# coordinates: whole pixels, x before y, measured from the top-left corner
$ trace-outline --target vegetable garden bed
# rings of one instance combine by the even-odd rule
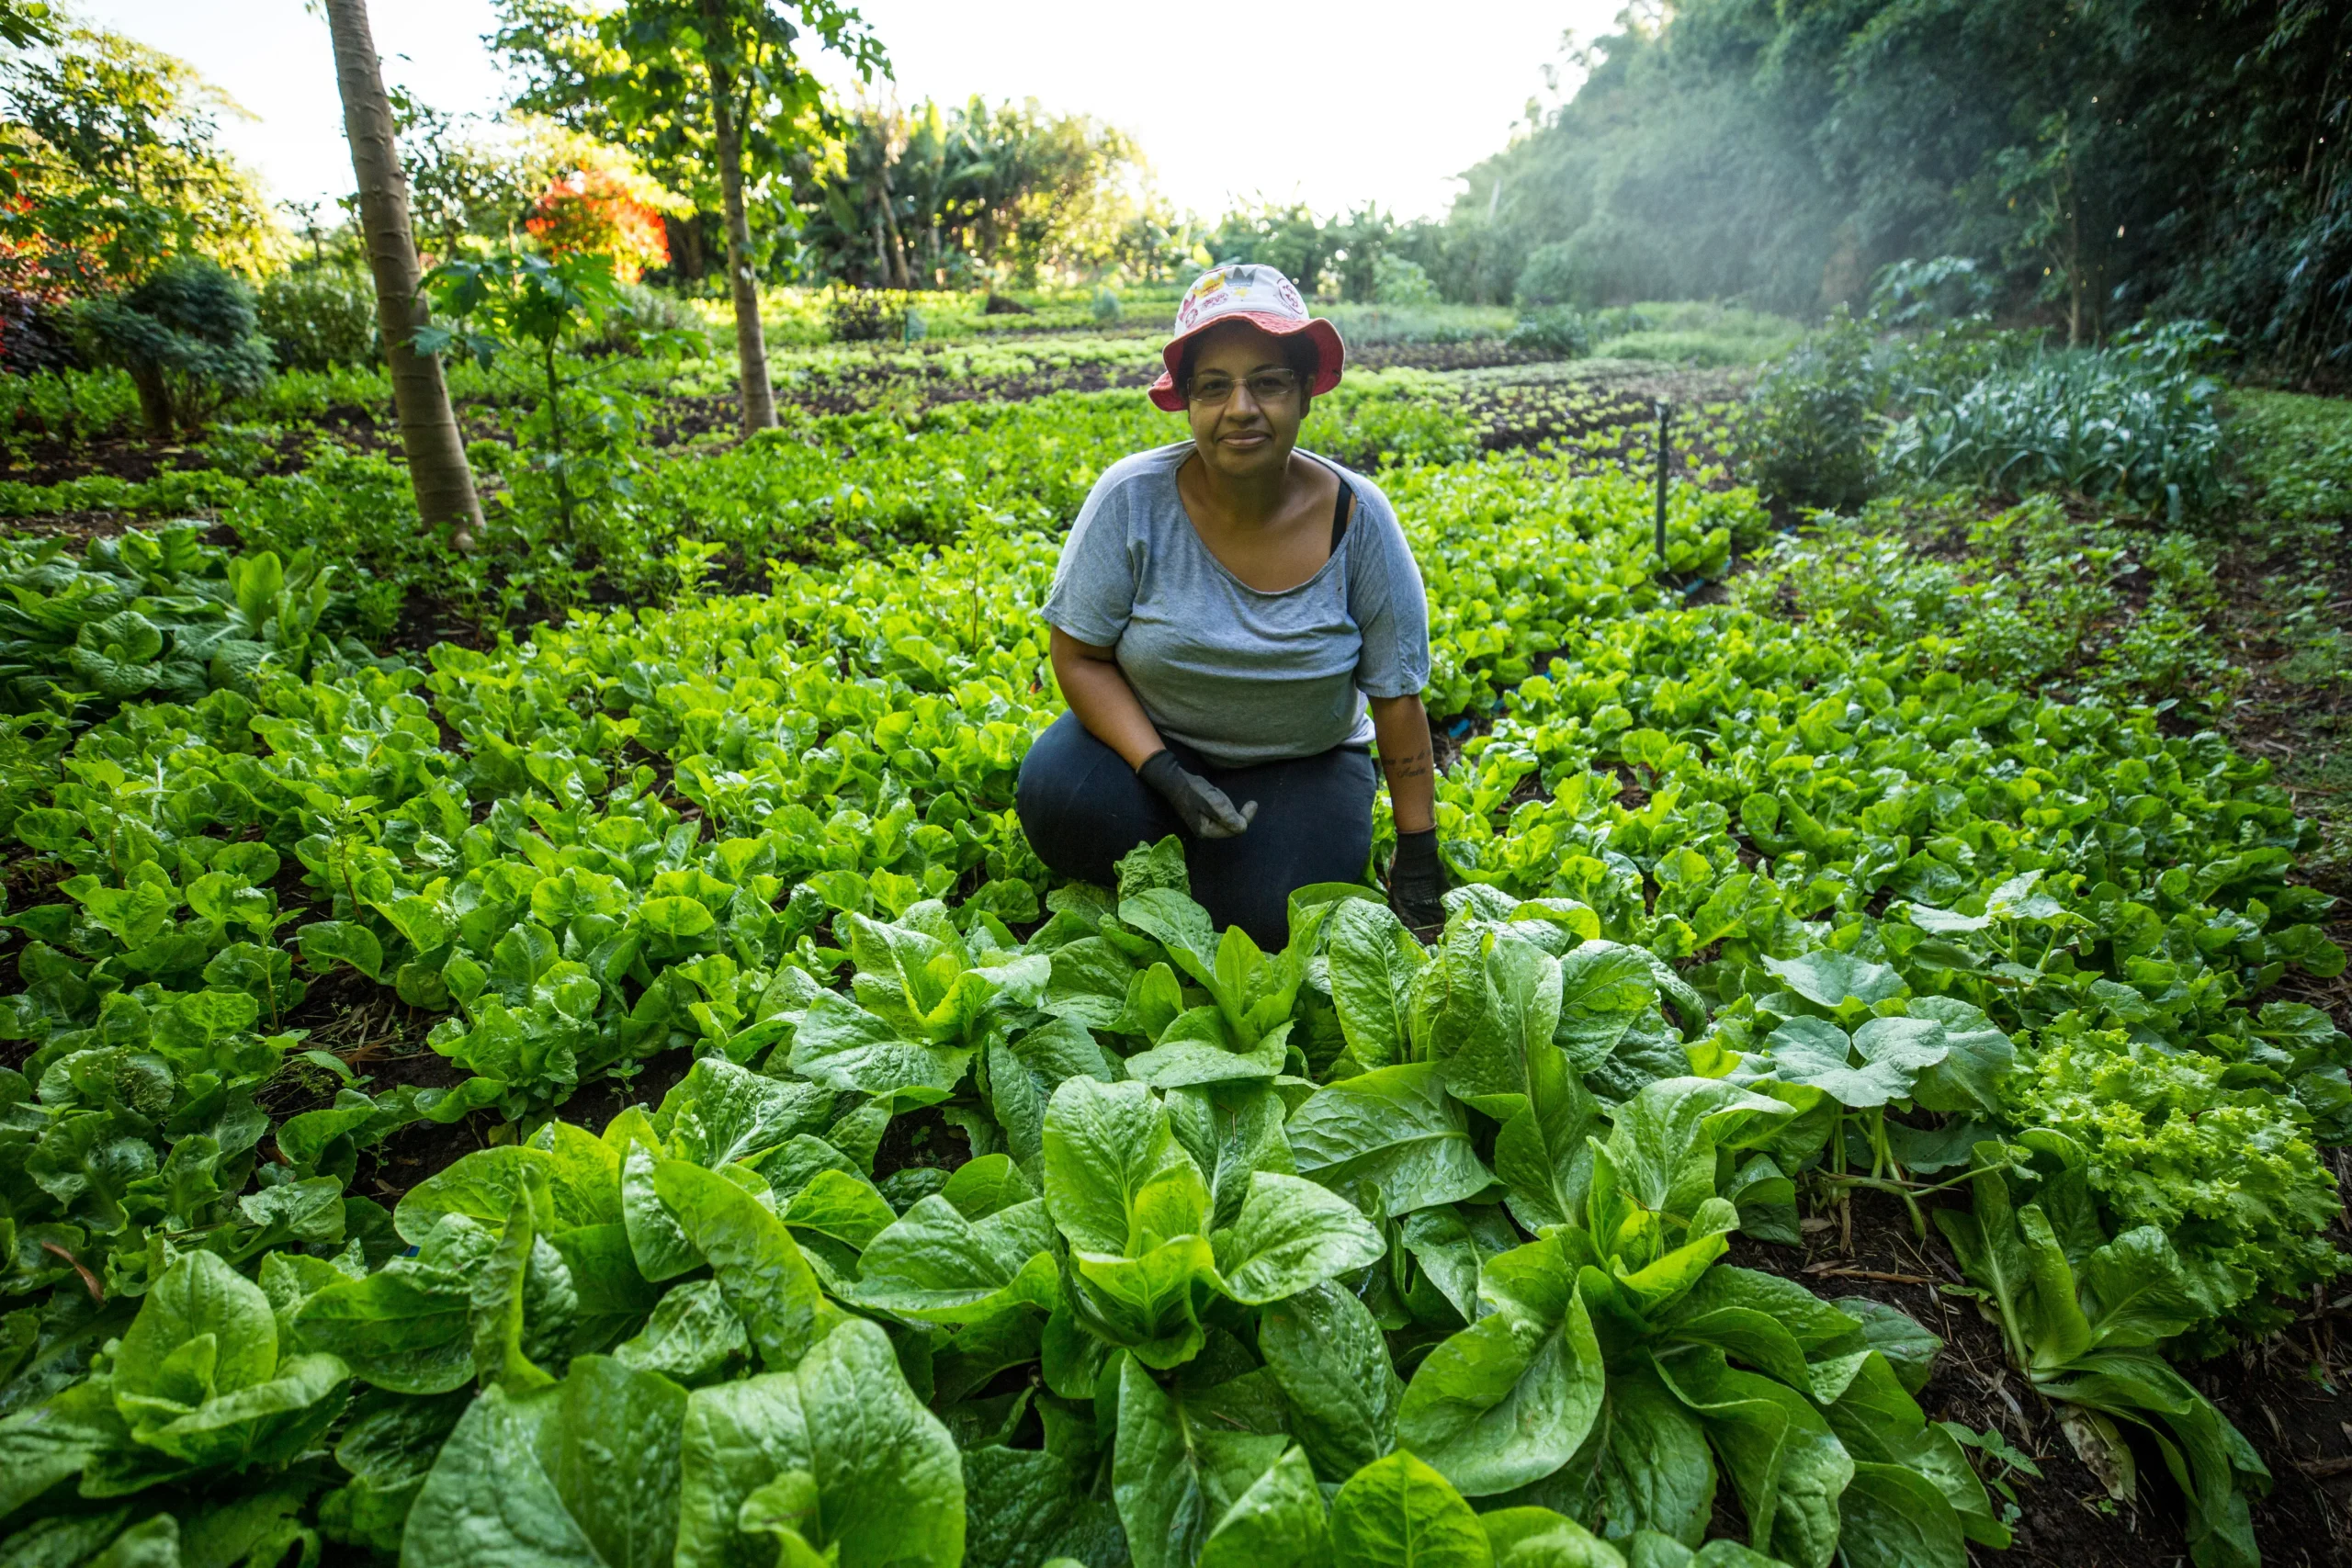
[[[1689,607],[1653,576],[1647,479],[1614,468],[1637,437],[1600,411],[1545,405],[1555,450],[1487,455],[1451,388],[1375,377],[1320,412],[1335,451],[1381,451],[1432,599],[1434,716],[1478,721],[1440,787],[1442,837],[1464,885],[1429,954],[1357,890],[1305,889],[1283,953],[1207,929],[1169,847],[1131,857],[1117,888],[1051,887],[1010,813],[1021,750],[1058,707],[1035,619],[1064,525],[1097,468],[1161,429],[1102,397],[840,419],[657,470],[639,525],[599,569],[618,605],[412,664],[373,656],[315,558],[229,555],[189,525],[58,554],[13,544],[4,826],[13,838],[0,1122],[0,1548],[28,1562],[332,1560],[1040,1564],[1671,1565],[1889,1564],[2332,1562],[2342,1522],[2333,1324],[2352,1038],[2280,984],[2341,973],[2326,898],[2292,876],[2316,840],[2262,763],[2121,700],[2054,703],[1999,670],[1994,626],[1791,620],[1742,601]],[[1703,461],[1672,488],[1671,568],[1718,580],[1770,535],[1763,509]],[[240,537],[297,527],[300,480],[220,490]],[[709,544],[760,595],[706,593],[642,545]],[[52,688],[96,693],[74,728],[40,716]]]

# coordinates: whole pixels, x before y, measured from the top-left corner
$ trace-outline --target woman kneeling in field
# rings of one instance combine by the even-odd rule
[[[1416,931],[1442,922],[1444,872],[1436,848],[1431,739],[1421,695],[1430,668],[1426,604],[1419,570],[1388,501],[1369,479],[1295,446],[1312,400],[1340,382],[1345,350],[1334,326],[1309,314],[1290,280],[1270,266],[1232,265],[1207,272],[1184,295],[1152,401],[1188,417],[1191,439],[1126,457],[1099,478],[1066,541],[1046,608],[1053,668],[1070,708],[1039,738],[1022,766],[1016,808],[1035,850],[1059,874],[1108,885],[1117,858],[1141,843],[1181,833],[1194,895],[1219,925],[1238,924],[1269,950],[1286,941],[1286,898],[1302,885],[1362,880],[1370,862],[1375,784],[1370,743],[1376,739],[1398,833],[1390,905]]]

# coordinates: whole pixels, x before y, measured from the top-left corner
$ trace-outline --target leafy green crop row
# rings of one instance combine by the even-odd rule
[[[852,994],[787,983],[653,1110],[628,1109],[597,1136],[562,1122],[465,1158],[406,1193],[389,1221],[316,1176],[266,1187],[299,1231],[155,1234],[141,1297],[60,1292],[27,1340],[0,1438],[10,1546],[78,1562],[112,1540],[270,1562],[300,1540],[399,1550],[402,1562],[647,1561],[1024,1563],[1055,1555],[1160,1568],[1273,1550],[1286,1562],[1423,1562],[1430,1530],[1465,1565],[1523,1553],[1593,1564],[1699,1547],[1724,1487],[1747,1520],[1747,1548],[1711,1546],[1705,1562],[1871,1562],[1962,1563],[1967,1541],[2007,1539],[1952,1438],[1915,1404],[1937,1343],[1906,1318],[1720,1262],[1736,1226],[1786,1224],[1788,1185],[1764,1149],[1799,1115],[1788,1098],[1681,1073],[1602,1108],[1569,1063],[1629,1037],[1675,1041],[1702,1010],[1655,957],[1601,940],[1583,906],[1460,896],[1438,953],[1426,959],[1385,908],[1340,886],[1301,891],[1283,953],[1207,927],[1172,841],[1124,865],[1120,889],[1057,892],[1054,918],[1019,947],[986,908],[918,902],[895,922],[842,914]],[[977,1157],[872,1177],[876,1140],[895,1111],[945,1105]],[[281,1154],[311,1154],[328,1111],[281,1126]],[[1851,1523],[1910,1519],[1907,1547]]]
[[[1048,672],[1034,632],[1006,642],[997,628],[1028,624],[1051,572],[1051,541],[1027,534],[845,571],[787,571],[769,599],[693,602],[674,611],[591,618],[493,656],[445,648],[421,699],[413,675],[368,670],[305,684],[266,666],[255,701],[225,688],[193,705],[135,705],[75,744],[50,801],[17,817],[16,834],[63,873],[62,897],[5,917],[28,938],[5,1032],[31,1045],[28,1081],[95,1039],[138,1052],[191,1013],[210,1020],[188,1066],[165,1077],[140,1136],[113,1110],[64,1118],[40,1136],[87,1171],[14,1201],[20,1235],[53,1223],[63,1252],[102,1272],[144,1233],[123,1193],[175,1157],[176,1099],[216,1036],[261,1054],[300,1000],[295,968],[354,967],[417,1007],[463,1010],[435,1032],[435,1045],[470,1076],[453,1089],[411,1094],[358,1122],[374,1135],[421,1113],[449,1120],[487,1103],[521,1115],[561,1101],[583,1078],[733,1030],[789,958],[826,974],[811,933],[836,910],[889,913],[956,890],[1013,919],[1034,916],[1035,866],[1008,809],[1021,750],[1053,711]],[[1450,713],[1519,678],[1577,611],[1614,614],[1655,592],[1621,552],[1638,533],[1640,490],[1490,466],[1410,478],[1415,511],[1484,533],[1492,518],[1523,508],[1519,549],[1465,548],[1433,532],[1422,548],[1440,603],[1435,706]],[[1693,559],[1724,557],[1738,502],[1690,495],[1679,521]],[[28,1287],[62,1278],[56,1255],[19,1247]]]
[[[138,533],[94,541],[77,565],[56,540],[0,543],[0,579],[15,599],[0,614],[0,712],[68,716],[82,708],[99,715],[148,694],[190,701],[219,686],[251,691],[262,662],[301,678],[316,664],[337,671],[373,660],[356,641],[332,639],[322,626],[331,604],[334,569],[306,549],[286,563],[269,550],[237,557],[199,542],[200,525],[182,525],[152,536]]]
[[[1059,529],[1111,456],[1178,437],[1181,424],[1126,393],[1063,393],[1019,403],[950,402],[924,411],[790,416],[785,427],[729,452],[663,462],[644,461],[628,487],[585,518],[574,536],[533,545],[637,599],[669,597],[682,585],[669,557],[680,540],[719,547],[745,581],[772,558],[839,561],[867,555],[879,544],[951,542],[973,527]],[[215,468],[166,470],[142,482],[100,474],[48,486],[0,480],[0,515],[27,516],[99,510],[164,516],[210,507],[242,540],[286,554],[315,545],[345,567],[447,593],[447,574],[483,570],[441,555],[420,557],[399,466],[318,441],[302,473],[244,478]],[[1482,445],[1528,445],[1557,423],[1579,432],[1566,445],[1591,458],[1613,453],[1628,439],[1616,425],[1578,431],[1607,401],[1590,388],[1548,386],[1464,394],[1453,379],[1409,370],[1360,373],[1318,403],[1305,434],[1308,446],[1367,470],[1457,463],[1476,457]],[[494,573],[527,573],[537,563],[514,556],[525,541],[493,529],[485,547]],[[1678,435],[1678,446],[1723,446],[1721,410]],[[492,469],[507,462],[503,446],[478,444],[478,456]],[[1634,468],[1646,464],[1645,433],[1631,434]],[[1699,476],[1719,485],[1720,469]]]
[[[485,470],[514,469],[478,558],[459,557],[419,534],[401,467],[321,441],[304,472],[246,478],[211,468],[165,471],[141,482],[99,474],[47,486],[0,480],[0,516],[107,510],[170,516],[210,507],[242,541],[288,556],[311,547],[346,570],[350,590],[373,592],[376,634],[390,629],[402,594],[418,588],[495,625],[529,607],[542,613],[584,608],[593,585],[632,601],[662,601],[689,587],[711,555],[737,582],[758,581],[771,558],[844,562],[897,544],[947,543],[972,530],[1061,529],[1097,475],[1119,453],[1176,438],[1182,425],[1128,393],[1064,393],[1019,404],[948,403],[920,413],[795,414],[785,426],[726,453],[659,462],[635,425],[597,460],[609,479],[561,532],[527,480],[530,466],[500,443],[476,443]],[[1315,447],[1359,467],[1462,460],[1478,450],[1434,378],[1409,370],[1362,375],[1317,407],[1306,434]],[[605,412],[625,423],[646,417],[616,395]]]
[[[1459,869],[1527,897],[1569,896],[1623,915],[1623,937],[1679,960],[1714,1007],[1714,1037],[1726,1050],[1755,1052],[1805,1010],[1775,966],[1816,949],[1849,954],[1873,976],[1857,994],[1889,1014],[1906,998],[1959,998],[2030,1043],[2014,1077],[1934,1109],[2068,1133],[2089,1151],[2090,1181],[2121,1224],[2159,1224],[2179,1243],[2214,1314],[2257,1325],[2282,1321],[2267,1296],[2297,1292],[2342,1268],[2320,1232],[2336,1210],[2333,1180],[2312,1144],[2352,1141],[2352,1043],[2317,1009],[2286,1000],[2247,1004],[2292,967],[2326,978],[2346,962],[2317,923],[2334,901],[2288,876],[2312,835],[2261,763],[2234,755],[2215,736],[2165,737],[2147,711],[2030,702],[2005,686],[1952,673],[1968,650],[1933,634],[1873,647],[1822,632],[1800,640],[1755,613],[1717,607],[1628,620],[1514,693],[1510,713],[1441,784],[1442,837]],[[1964,1156],[1963,1139],[1939,1157],[1903,1156],[1901,1164],[1929,1171]]]

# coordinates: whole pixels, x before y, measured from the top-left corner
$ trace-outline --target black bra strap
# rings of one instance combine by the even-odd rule
[[[1336,554],[1345,535],[1351,517],[1351,491],[1343,479],[1340,483],[1331,526],[1330,552]]]

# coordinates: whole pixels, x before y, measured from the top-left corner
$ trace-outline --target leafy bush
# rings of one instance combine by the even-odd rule
[[[1669,273],[1668,258],[1661,254],[1656,227],[1608,211],[1595,213],[1566,239],[1541,245],[1529,252],[1512,288],[1513,301],[1521,307],[1563,304],[1589,309],[1649,298],[1659,277]]]
[[[829,335],[835,342],[876,342],[900,338],[909,305],[907,296],[882,290],[845,288],[830,290],[825,302]]]
[[[1421,265],[1385,249],[1374,257],[1373,301],[1386,306],[1426,306],[1439,303],[1442,295]]]
[[[1593,335],[1589,321],[1581,313],[1571,308],[1558,307],[1523,312],[1506,341],[1510,346],[1531,349],[1559,359],[1572,359],[1585,356],[1591,352]]]
[[[1562,243],[1552,243],[1532,250],[1520,273],[1513,292],[1513,301],[1521,310],[1596,303],[1571,247]]]
[[[80,367],[80,356],[74,343],[71,322],[51,299],[16,288],[0,288],[0,370],[20,378],[46,371],[62,371]]]
[[[1999,299],[2003,286],[2001,280],[1968,257],[1941,256],[1928,260],[1905,259],[1883,267],[1872,287],[1870,320],[1892,328],[1917,328],[1985,315]]]
[[[1799,350],[1766,371],[1752,393],[1739,437],[1744,471],[1764,495],[1792,506],[1850,509],[1868,497],[1875,471],[1873,441],[1878,385],[1871,370],[1870,333],[1840,309],[1826,328],[1807,340]]]
[[[1759,365],[1786,355],[1804,339],[1804,330],[1788,318],[1739,307],[1703,301],[1681,301],[1617,308],[1588,314],[1597,357],[1644,359],[1684,365],[1724,367]]]
[[[2202,322],[2142,323],[2103,349],[2037,353],[2019,364],[1998,367],[1971,383],[1916,388],[1887,438],[1883,457],[1888,468],[1931,484],[1973,483],[2008,496],[2046,486],[2161,512],[2175,519],[2216,507],[2225,496],[2224,442],[2218,407],[2220,386],[2204,368],[2223,340]]]
[[[2344,1270],[2345,1259],[2320,1234],[2337,1211],[2336,1181],[2310,1143],[2311,1111],[2278,1089],[2281,1081],[2219,1059],[2172,1055],[2111,1030],[2045,1032],[2042,1049],[2030,1055],[2013,1089],[2019,1122],[2065,1134],[2082,1147],[2085,1179],[2119,1227],[2154,1226],[2185,1258],[2203,1318],[2231,1315],[2235,1330],[2252,1337],[2290,1321],[2273,1298],[2296,1298]],[[2328,1066],[2334,1025],[2312,1009],[2273,1003],[2259,1024],[2266,1034],[2292,1026],[2285,1043],[2318,1051],[2317,1064]],[[2339,1089],[2323,1106],[2340,1119],[2348,1096]],[[2324,1077],[2305,1092],[2330,1086]]]
[[[381,355],[375,291],[371,281],[362,275],[324,269],[275,274],[262,284],[256,302],[256,324],[271,342],[277,366],[281,369],[323,371],[338,366],[373,365]]]
[[[606,256],[577,250],[550,260],[518,252],[445,264],[428,277],[436,310],[447,319],[419,333],[419,347],[470,360],[487,373],[502,370],[530,400],[504,420],[516,456],[507,468],[508,487],[497,499],[524,557],[509,586],[535,590],[543,604],[566,609],[582,596],[586,575],[579,558],[618,542],[646,461],[646,430],[641,400],[609,362],[581,357],[578,350],[599,338],[647,343],[635,327]],[[688,339],[698,347],[707,341],[698,329]]]
[[[2240,389],[2232,390],[2230,434],[2248,503],[2257,516],[2292,522],[2352,520],[2352,406],[2341,399]]]
[[[1090,307],[1093,320],[1102,323],[1116,322],[1122,318],[1123,309],[1118,293],[1107,288],[1095,290]]]
[[[92,358],[128,370],[139,391],[141,412],[150,435],[165,441],[179,433],[194,434],[223,400],[258,390],[270,372],[270,344],[257,333],[253,291],[216,262],[186,254],[166,263],[146,280],[122,295],[90,302],[78,312],[77,328]]]
[[[1614,338],[1666,330],[1670,326],[1668,312],[1671,310],[1679,317],[1682,312],[1675,306],[1616,306],[1592,311],[1589,315],[1594,333],[1604,338]],[[1670,324],[1685,327],[1692,323],[1678,320]]]

